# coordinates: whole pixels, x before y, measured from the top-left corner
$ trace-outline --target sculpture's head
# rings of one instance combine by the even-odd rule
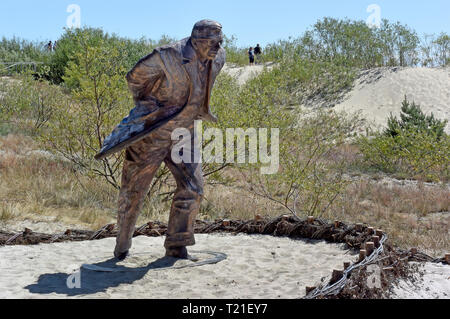
[[[201,20],[195,24],[192,32],[191,39],[192,44],[195,50],[199,56],[202,60],[207,59],[211,60],[215,58],[223,42],[222,25],[215,21],[209,20]]]

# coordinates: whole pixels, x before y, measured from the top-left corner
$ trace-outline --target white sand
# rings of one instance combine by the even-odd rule
[[[227,64],[226,63],[222,71],[233,77],[235,77],[239,85],[242,85],[246,83],[246,82],[260,74],[264,69],[266,66],[269,70],[273,67],[273,63],[268,63],[264,64],[256,65],[250,66],[250,65],[243,67],[237,67],[233,65]]]
[[[421,106],[422,110],[427,114],[433,113],[436,118],[443,120],[450,120],[450,68],[443,69],[421,68],[381,68],[363,72],[360,77],[356,82],[354,88],[344,97],[344,101],[334,107],[338,111],[354,112],[361,111],[362,116],[378,127],[384,127],[391,112],[396,117],[400,112],[401,104],[406,94],[409,101],[414,101]],[[450,133],[450,123],[447,124],[446,131]]]
[[[169,268],[153,269],[156,265],[167,263],[174,259],[158,260],[164,256],[163,237],[151,238],[142,236],[134,239],[131,255],[123,264],[130,268],[144,267],[143,271],[114,272],[110,273],[81,270],[81,288],[68,289],[66,284],[68,276],[79,271],[82,264],[98,264],[110,260],[116,239],[112,238],[96,241],[58,243],[34,246],[8,246],[0,248],[0,298],[173,298],[289,298],[298,298],[305,295],[305,286],[312,286],[318,283],[322,277],[329,276],[333,269],[341,269],[344,261],[353,261],[355,256],[342,249],[342,245],[330,244],[323,242],[309,242],[258,235],[253,236],[241,235],[217,234],[213,235],[196,235],[197,243],[191,250],[220,252],[228,255],[227,259],[216,264],[180,269]],[[111,262],[99,266],[115,267]],[[176,261],[175,266],[181,265],[187,261]],[[202,258],[202,254],[191,254]]]
[[[446,128],[447,133],[450,133],[450,68],[433,68],[413,67],[403,68],[397,67],[393,68],[379,68],[361,72],[351,91],[344,95],[343,100],[334,106],[335,111],[358,112],[376,128],[384,128],[391,113],[396,116],[400,114],[401,104],[406,94],[409,101],[415,101],[428,116],[432,112],[436,118],[449,121]],[[230,75],[235,77],[240,85],[264,71],[264,65],[237,67],[230,65],[225,65],[223,71]],[[269,68],[273,65],[266,64]],[[317,105],[311,105],[313,108]]]
[[[26,219],[20,220],[10,220],[6,222],[0,222],[0,230],[13,233],[23,232],[25,228],[27,228],[37,233],[53,234],[64,233],[67,229],[88,230],[88,228],[83,225],[79,224],[71,224],[63,222],[56,221],[54,216],[35,215],[31,216],[27,216]],[[22,218],[21,215],[17,217]]]
[[[403,279],[396,283],[389,298],[398,299],[450,299],[450,266],[441,264],[431,263],[422,263],[424,264],[411,263],[419,266],[419,271],[413,275],[414,279]]]

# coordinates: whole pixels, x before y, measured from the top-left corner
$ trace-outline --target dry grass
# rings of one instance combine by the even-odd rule
[[[419,182],[417,185],[405,183],[407,185],[393,185],[382,179],[376,180],[359,177],[354,180],[323,217],[330,220],[339,220],[349,223],[363,223],[384,230],[389,234],[391,242],[401,248],[408,249],[412,247],[416,247],[434,256],[441,257],[450,251],[450,187],[446,185],[429,184],[425,185]],[[218,218],[243,219],[253,218],[256,213],[265,216],[276,216],[289,213],[272,202],[252,195],[252,193],[244,188],[215,187],[206,192],[212,207],[211,211],[216,212]]]
[[[399,186],[386,184],[381,181],[373,181],[362,179],[351,184],[342,197],[332,208],[329,217],[340,219],[353,222],[365,223],[384,230],[388,233],[395,244],[403,248],[418,247],[434,255],[441,255],[450,250],[450,190],[448,186],[436,185],[424,186],[424,184]]]
[[[30,138],[14,135],[9,135],[0,139],[0,201],[4,210],[8,207],[13,207],[14,214],[5,213],[5,216],[11,216],[8,221],[29,219],[38,216],[53,216],[62,221],[79,224],[85,228],[95,228],[114,219],[114,209],[116,198],[116,191],[110,187],[102,185],[95,180],[75,174],[71,164],[55,158],[49,158],[38,153],[28,153],[36,147]]]
[[[16,210],[15,205],[8,203],[6,203],[0,207],[0,223],[5,223],[9,221],[14,219],[16,215]]]

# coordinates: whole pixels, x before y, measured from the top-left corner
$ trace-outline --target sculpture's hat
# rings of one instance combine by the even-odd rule
[[[201,39],[206,39],[223,38],[222,28],[221,24],[215,21],[211,20],[201,20],[195,24],[192,33],[192,38]]]

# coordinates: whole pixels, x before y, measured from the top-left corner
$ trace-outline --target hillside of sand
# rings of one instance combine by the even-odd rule
[[[333,108],[338,111],[355,112],[361,112],[361,115],[376,127],[383,127],[391,113],[396,116],[399,115],[402,102],[406,96],[408,100],[420,105],[424,113],[428,115],[433,113],[435,117],[442,120],[446,120],[450,119],[450,68],[443,69],[431,68],[380,68],[361,72],[354,84],[354,88],[344,96],[341,102]],[[450,122],[446,127],[447,134],[450,133]]]
[[[381,128],[385,126],[391,113],[397,117],[400,112],[402,102],[406,96],[408,100],[420,105],[426,115],[433,113],[436,118],[443,120],[450,120],[450,68],[439,68],[409,67],[405,68],[395,67],[389,67],[360,71],[351,89],[341,95],[339,100],[329,105],[318,99],[304,105],[313,108],[325,106],[333,107],[337,111],[345,111],[350,113],[359,112],[375,128]],[[224,72],[235,77],[241,86],[264,70],[264,65],[237,67],[226,65]],[[446,132],[450,134],[450,122],[446,127]],[[271,69],[274,65],[268,65]]]

